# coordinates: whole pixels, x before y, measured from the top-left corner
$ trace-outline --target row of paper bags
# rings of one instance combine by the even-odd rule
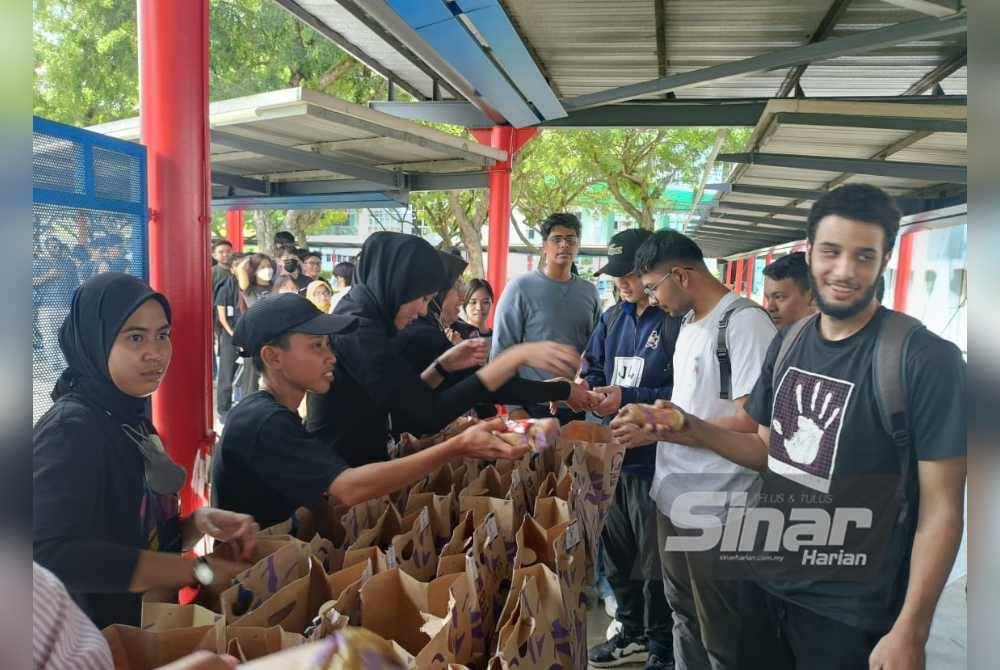
[[[610,444],[604,427],[582,422],[567,424],[560,433],[553,419],[517,425],[510,439],[527,439],[535,448],[520,461],[489,463],[469,460],[446,466],[407,490],[347,508],[331,502],[314,510],[300,509],[291,520],[260,532],[253,564],[223,590],[203,589],[194,605],[144,603],[141,629],[115,625],[105,630],[118,668],[125,670],[151,669],[198,649],[231,653],[252,669],[295,668],[415,667],[422,669],[467,668],[586,668],[586,613],[582,598],[583,585],[591,576],[598,539],[620,472],[623,450]],[[436,437],[404,440],[399,455],[434,444],[471,424],[458,421]]]

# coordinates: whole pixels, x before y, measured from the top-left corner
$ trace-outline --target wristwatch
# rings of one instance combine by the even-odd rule
[[[214,571],[205,557],[199,557],[196,560],[193,570],[193,581],[191,586],[195,588],[211,585],[215,579]]]
[[[434,368],[438,375],[443,378],[447,378],[448,374],[447,370],[444,367],[439,360],[434,360]]]

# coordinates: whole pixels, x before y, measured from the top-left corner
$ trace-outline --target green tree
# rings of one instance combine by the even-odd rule
[[[80,127],[135,116],[138,110],[138,57],[136,3],[122,0],[34,0],[34,114]],[[219,100],[300,85],[361,104],[385,96],[387,83],[322,36],[302,24],[271,0],[210,0],[210,99]]]

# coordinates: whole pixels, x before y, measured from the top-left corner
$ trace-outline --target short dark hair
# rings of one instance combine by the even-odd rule
[[[892,197],[883,190],[870,184],[854,183],[839,187],[829,192],[816,201],[810,211],[807,222],[807,238],[810,244],[814,244],[816,230],[820,221],[827,216],[835,215],[874,225],[881,226],[885,234],[884,253],[891,253],[899,228],[900,212],[893,202]]]
[[[322,261],[322,255],[320,252],[307,249],[301,249],[300,252],[299,259],[304,262],[307,258],[314,257],[320,258]]]
[[[635,272],[640,275],[650,272],[657,266],[666,263],[674,264],[691,263],[704,267],[704,258],[702,250],[695,242],[685,235],[675,230],[661,230],[655,232],[644,241],[636,252],[635,261]]]
[[[778,281],[790,278],[803,293],[809,289],[808,270],[804,252],[794,252],[780,258],[767,265],[763,270],[763,274],[770,279]]]
[[[221,238],[214,238],[212,241],[212,248],[213,252],[218,246],[226,246],[233,247],[232,243],[228,239],[219,237]]]
[[[287,231],[279,231],[274,234],[273,240],[275,245],[286,244],[290,244],[294,246],[295,242],[295,237],[291,232]]]
[[[574,213],[560,212],[549,215],[541,224],[540,230],[543,241],[547,239],[554,227],[561,226],[573,229],[579,237],[581,233],[582,227],[579,219]]]
[[[272,287],[272,292],[276,294],[280,292],[286,285],[291,284],[295,286],[298,291],[298,285],[294,277],[290,274],[283,274],[274,279]]]
[[[352,263],[347,261],[338,263],[333,267],[332,274],[345,280],[346,284],[350,286],[352,282],[355,265]]]
[[[468,285],[463,305],[467,305],[476,291],[483,289],[488,293],[491,301],[495,300],[493,290],[488,281],[480,278],[472,278]]]
[[[291,332],[286,332],[267,342],[262,346],[271,346],[287,350],[290,344],[290,340]],[[265,366],[259,349],[253,355],[253,360],[256,371],[262,375],[265,373]]]
[[[276,257],[280,257],[289,254],[297,257],[298,256],[296,247],[292,244],[280,244],[276,246],[275,255]]]

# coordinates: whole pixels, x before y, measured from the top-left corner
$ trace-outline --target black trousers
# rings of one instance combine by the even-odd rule
[[[233,386],[236,373],[236,366],[238,355],[238,349],[233,343],[232,335],[220,327],[217,332],[218,370],[216,392],[216,407],[219,415],[225,415],[232,408],[233,392]]]
[[[875,632],[854,627],[823,616],[764,591],[755,581],[742,581],[740,594],[741,621],[739,667],[748,669],[765,668],[772,670],[851,670],[868,668],[868,659],[876,644],[887,631]]]
[[[673,659],[672,614],[664,593],[658,547],[657,510],[655,503],[649,496],[652,478],[622,471],[601,537],[605,560],[606,576],[613,590],[618,604],[616,618],[622,625],[623,633],[630,638],[646,638],[651,653],[662,659]]]

